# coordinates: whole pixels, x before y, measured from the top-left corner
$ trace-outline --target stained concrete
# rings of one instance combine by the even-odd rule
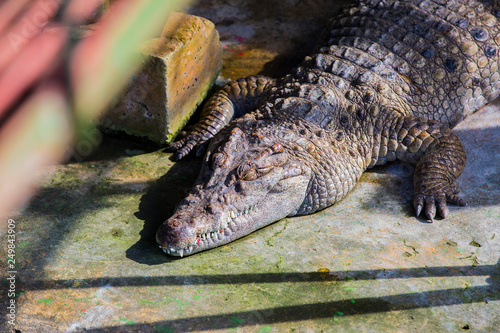
[[[181,259],[168,258],[154,244],[154,233],[189,189],[199,170],[201,160],[191,157],[175,164],[167,151],[126,140],[93,135],[94,140],[103,141],[94,155],[43,171],[53,173],[27,208],[9,217],[16,221],[17,241],[17,298],[16,329],[22,332],[176,332],[200,331],[231,332],[457,332],[497,332],[500,326],[500,108],[498,104],[479,111],[455,129],[467,149],[469,161],[459,183],[468,207],[450,207],[450,217],[431,224],[415,216],[411,207],[412,195],[411,166],[401,163],[378,167],[366,173],[351,193],[339,203],[314,215],[285,219],[225,246]],[[213,1],[201,2],[189,11],[213,19],[222,35],[227,63],[223,73],[224,78],[261,72],[271,74],[286,70],[295,60],[288,52],[299,49],[301,53],[313,43],[302,42],[306,23],[318,16],[316,28],[327,15],[314,10],[327,1],[299,1],[269,2],[269,14],[260,15],[255,1]],[[266,38],[265,31],[275,25],[284,30],[279,34],[269,30],[269,39],[288,38],[292,42],[275,45]],[[0,329],[13,332],[1,316]],[[2,302],[6,301],[7,284],[1,285]],[[287,14],[281,10],[288,4],[295,11]],[[270,56],[258,58],[254,50]],[[292,30],[295,19],[299,28]],[[2,259],[2,275],[6,272]],[[7,305],[1,303],[2,314]]]

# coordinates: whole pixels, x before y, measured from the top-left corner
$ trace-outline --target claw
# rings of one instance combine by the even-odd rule
[[[175,152],[175,151],[179,150],[182,146],[182,140],[178,141],[171,143],[170,148],[170,150]]]
[[[425,215],[430,222],[433,223],[434,223],[434,219],[436,216],[436,212],[435,212],[431,210],[426,210],[425,213]]]
[[[442,218],[446,218],[448,216],[449,210],[447,206],[446,205],[442,207],[440,206],[438,206],[438,210],[439,214]]]
[[[196,144],[191,141],[190,142],[184,143],[181,149],[177,150],[176,159],[178,161],[188,155]]]
[[[448,210],[445,197],[444,196],[440,196],[437,201],[437,210],[440,216],[444,218],[447,216],[449,211]]]
[[[179,152],[177,152],[176,156],[175,160],[176,158],[176,161],[179,161],[187,154],[182,151]]]
[[[427,212],[427,219],[432,223],[434,223],[434,217],[433,217],[431,212]]]
[[[419,205],[415,205],[416,216],[418,217],[421,213],[423,206],[422,204],[417,204]]]
[[[425,204],[426,208],[425,209],[426,217],[432,222],[434,222],[434,220],[436,213],[436,208],[435,201],[434,197],[428,197],[426,198],[425,199]]]
[[[416,213],[417,218],[421,213],[423,206],[423,197],[421,195],[417,195],[414,200],[414,206]]]

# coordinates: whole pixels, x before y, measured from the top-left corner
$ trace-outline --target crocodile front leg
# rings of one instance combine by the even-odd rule
[[[188,135],[171,145],[171,149],[176,152],[176,159],[179,160],[188,154],[193,148],[206,142],[214,136],[226,125],[233,119],[241,116],[256,109],[262,102],[269,87],[275,84],[275,79],[262,76],[249,76],[249,77],[229,82],[207,101],[201,113],[200,120]]]
[[[433,221],[437,213],[445,218],[448,212],[447,203],[465,206],[465,200],[456,196],[459,191],[458,186],[454,185],[457,178],[461,175],[466,163],[466,156],[464,148],[458,137],[446,126],[432,120],[428,121],[421,118],[397,116],[386,122],[384,127],[376,128],[375,132],[378,133],[373,155],[372,164],[383,164],[387,161],[399,159],[416,165],[414,176],[414,206],[417,217],[423,211],[429,220]]]
[[[466,155],[463,146],[456,134],[450,133],[451,134],[440,137],[432,149],[428,150],[416,165],[414,176],[414,206],[418,217],[424,207],[426,217],[432,222],[436,214],[436,210],[444,218],[448,215],[448,210],[446,203],[450,203],[463,206],[466,204],[465,200],[456,196],[459,191],[458,186],[454,185],[455,180],[461,175],[466,163]]]

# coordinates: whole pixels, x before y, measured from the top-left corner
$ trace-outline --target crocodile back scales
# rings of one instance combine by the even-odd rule
[[[497,1],[441,0],[424,0],[400,1],[371,0],[361,1],[331,21],[326,46],[321,47],[315,55],[306,59],[304,67],[333,74],[330,79],[349,98],[349,88],[365,89],[379,95],[383,104],[392,106],[404,115],[414,115],[438,121],[453,127],[470,113],[482,107],[499,96],[500,88],[500,76],[498,72],[500,40],[498,18],[500,14]]]

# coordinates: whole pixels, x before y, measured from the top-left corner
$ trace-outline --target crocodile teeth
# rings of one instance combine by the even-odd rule
[[[235,219],[241,216],[245,215],[249,213],[256,208],[257,205],[252,205],[241,211],[240,212],[233,210],[230,211],[226,221],[221,223],[220,230],[214,231],[209,231],[202,233],[196,235],[196,244],[200,244],[200,241],[211,242],[216,242],[217,240],[221,240],[226,236],[232,234],[240,221]],[[160,247],[164,252],[170,255],[178,255],[182,258],[186,254],[191,254],[197,246],[195,245],[189,245],[184,248],[179,250],[172,248],[165,248],[161,246]]]

